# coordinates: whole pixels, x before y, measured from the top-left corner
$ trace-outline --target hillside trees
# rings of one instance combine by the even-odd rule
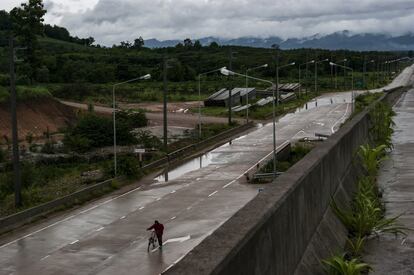
[[[46,13],[42,0],[29,0],[28,3],[22,3],[20,7],[14,8],[10,13],[11,20],[14,33],[20,41],[22,45],[26,46],[26,60],[30,67],[30,69],[27,73],[28,78],[33,81],[36,75],[37,69],[40,64],[40,59],[36,53],[38,46],[37,39],[37,35],[43,34],[43,17]]]

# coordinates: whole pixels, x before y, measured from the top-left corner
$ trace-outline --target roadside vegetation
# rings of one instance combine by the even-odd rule
[[[369,115],[371,128],[370,129],[370,138],[368,143],[361,146],[356,157],[356,162],[361,166],[363,170],[357,182],[356,190],[353,199],[349,203],[344,205],[332,200],[332,208],[335,214],[338,218],[348,230],[348,238],[344,253],[332,257],[323,261],[327,274],[334,275],[349,275],[366,274],[373,269],[368,264],[363,262],[362,257],[366,241],[384,234],[401,235],[406,235],[407,228],[399,224],[398,220],[400,215],[389,218],[385,218],[385,206],[382,200],[382,191],[377,182],[378,171],[382,163],[387,157],[387,153],[392,149],[391,136],[393,132],[393,119],[394,113],[391,106],[382,102],[377,102],[370,111]],[[364,103],[377,100],[374,95],[366,95],[365,97],[361,97],[359,102]]]
[[[276,164],[277,172],[286,172],[291,167],[298,162],[304,157],[315,147],[315,143],[305,142],[298,142],[294,144],[290,150],[288,157],[285,159],[278,160]],[[259,169],[258,174],[269,174],[273,172],[273,159],[272,159]],[[270,178],[262,178],[258,179],[253,179],[253,183],[268,183],[273,180]]]

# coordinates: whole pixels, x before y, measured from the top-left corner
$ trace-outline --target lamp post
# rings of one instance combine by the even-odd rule
[[[323,59],[325,60],[317,61],[314,62],[315,66],[315,95],[317,95],[318,91],[317,84],[318,76],[317,65],[320,63],[327,62],[330,60],[328,59]]]
[[[267,68],[268,66],[268,64],[265,64],[263,65],[251,68],[246,69],[245,76],[246,74],[246,123],[250,122],[249,121],[249,101],[248,84],[248,73],[251,71],[256,70],[262,68]]]
[[[338,87],[337,76],[338,71],[336,66],[334,66],[335,70],[335,88],[337,91]],[[344,62],[344,67],[345,65],[345,64],[347,61],[347,59],[342,59],[344,60],[338,61],[338,63],[340,62]]]
[[[212,70],[207,72],[201,73],[198,76],[198,86],[199,104],[199,112],[198,116],[199,132],[199,139],[201,139],[202,130],[201,111],[201,78],[203,75],[207,75],[211,73],[220,71],[222,69],[227,67],[221,67],[223,68]]]
[[[277,100],[277,106],[279,106],[280,93],[279,90],[279,70],[284,68],[286,67],[293,66],[297,63],[293,62],[282,66],[280,66],[278,65],[276,69],[276,88],[277,94],[276,92]]]
[[[330,61],[330,66],[334,66],[341,67],[346,70],[350,70],[351,72],[351,93],[352,93],[351,97],[352,107],[352,111],[354,111],[354,104],[355,100],[354,93],[354,75],[353,77],[354,70],[352,68],[331,62]]]
[[[299,96],[301,93],[301,66],[305,66],[306,65],[315,63],[315,60],[312,60],[310,61],[299,65],[299,86],[300,84],[299,89]]]
[[[117,175],[117,148],[116,121],[116,100],[115,95],[116,87],[120,85],[140,80],[146,80],[151,78],[151,74],[146,74],[146,75],[136,78],[122,82],[114,84],[113,87],[112,93],[113,101],[113,132],[114,144],[113,148],[114,156],[114,170],[115,178]]]
[[[275,112],[275,91],[276,90],[272,89],[273,93],[273,98],[272,103],[273,101],[273,115],[272,113],[273,121],[273,171],[273,178],[276,178],[276,128],[275,123],[276,125]],[[270,81],[258,78],[245,75],[234,72],[229,70],[223,67],[220,71],[223,75],[227,76],[234,75],[244,77],[246,77],[250,79],[267,83],[271,85],[272,87],[276,84]]]

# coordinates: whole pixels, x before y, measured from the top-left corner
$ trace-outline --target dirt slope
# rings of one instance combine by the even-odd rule
[[[32,133],[34,137],[41,137],[48,129],[50,133],[54,133],[74,122],[76,118],[76,110],[69,106],[63,104],[58,101],[51,98],[45,98],[18,103],[17,114],[18,120],[19,140],[24,140],[29,133]],[[5,139],[4,136],[11,137],[11,128],[10,105],[9,103],[0,103],[0,143],[4,143]]]

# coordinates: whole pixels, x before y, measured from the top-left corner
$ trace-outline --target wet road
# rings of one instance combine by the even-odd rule
[[[394,120],[396,124],[394,133],[392,139],[394,145],[394,149],[380,171],[378,179],[379,184],[384,190],[384,198],[386,209],[386,216],[389,218],[402,214],[399,222],[408,228],[414,229],[414,140],[413,136],[414,120],[414,89],[403,96],[393,109],[397,114]],[[406,239],[389,236],[383,236],[379,239],[371,240],[367,245],[367,255],[365,259],[374,269],[373,274],[414,274],[414,231],[409,231]]]
[[[204,159],[205,165],[201,168],[186,169],[187,173],[179,175],[167,183],[161,181],[148,187],[140,187],[122,195],[101,200],[42,223],[11,234],[0,239],[0,274],[158,274],[180,260],[187,253],[249,201],[258,194],[258,186],[244,184],[243,174],[248,170],[255,167],[258,162],[272,153],[272,124],[267,124],[244,136],[214,150]],[[277,123],[277,147],[303,137],[313,137],[315,133],[332,134],[351,113],[350,93],[340,93],[320,97],[296,113],[287,115]],[[147,253],[147,243],[148,233],[144,230],[157,218],[164,224],[166,229],[164,237],[165,245],[163,251],[156,250]]]

